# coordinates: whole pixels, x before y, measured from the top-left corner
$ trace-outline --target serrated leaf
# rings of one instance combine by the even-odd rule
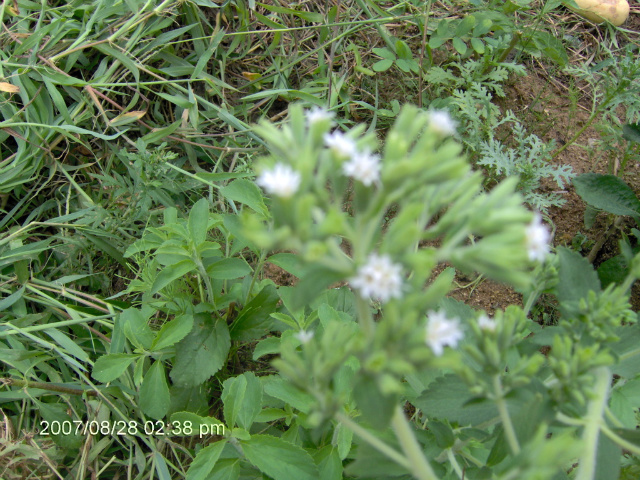
[[[279,438],[267,435],[252,435],[251,440],[241,441],[242,449],[247,459],[261,471],[276,480],[317,480],[319,476],[318,468],[312,458],[305,450],[298,446],[285,441]]]
[[[230,335],[233,340],[248,341],[260,338],[268,331],[273,322],[270,316],[276,310],[276,306],[279,301],[279,297],[276,288],[272,285],[268,285],[261,290],[242,310],[230,328]]]
[[[221,398],[223,402],[225,420],[228,426],[232,428],[236,425],[240,426],[248,431],[262,408],[262,399],[263,391],[261,383],[253,372],[246,372],[239,376],[227,379],[223,384],[223,390]]]
[[[172,346],[184,338],[192,329],[194,321],[192,315],[184,314],[175,318],[175,319],[165,323],[158,332],[151,346],[151,350],[160,350]]]
[[[175,384],[182,386],[196,386],[204,382],[216,373],[226,362],[230,346],[229,330],[226,323],[207,314],[195,314],[194,319],[194,326],[190,333],[176,345],[176,359],[170,374],[171,378]]]
[[[578,194],[585,202],[594,207],[618,215],[628,215],[636,218],[640,218],[640,202],[631,188],[622,180],[616,176],[612,175],[604,175],[593,173],[589,173],[578,176],[572,180]]]
[[[170,404],[170,395],[165,373],[164,364],[160,361],[156,361],[151,366],[144,376],[139,395],[139,405],[141,410],[148,416],[154,419],[161,419],[167,414]]]
[[[564,247],[559,247],[557,251],[559,257],[557,295],[560,304],[560,308],[567,310],[576,305],[580,299],[586,298],[589,291],[600,292],[601,288],[597,274],[589,261],[578,253]]]
[[[113,381],[122,375],[133,361],[139,357],[139,355],[133,354],[109,354],[99,357],[95,362],[92,373],[92,377],[100,382],[105,383]]]

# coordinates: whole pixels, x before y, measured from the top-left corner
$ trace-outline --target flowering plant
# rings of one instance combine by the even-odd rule
[[[246,425],[230,413],[230,443],[257,467],[274,478],[393,477],[411,475],[416,478],[496,478],[513,479],[562,478],[577,458],[579,478],[595,478],[601,451],[619,448],[640,452],[630,439],[629,410],[613,407],[610,416],[618,421],[608,428],[602,416],[611,391],[611,369],[639,353],[621,337],[640,339],[640,329],[628,326],[636,319],[627,302],[629,287],[640,272],[640,257],[624,284],[603,291],[591,266],[575,253],[560,249],[556,256],[549,253],[550,235],[540,216],[527,210],[515,190],[517,179],[508,179],[485,193],[480,174],[471,171],[454,136],[455,125],[444,112],[425,112],[411,106],[403,107],[381,150],[361,125],[345,132],[335,129],[331,113],[292,106],[288,123],[280,128],[265,121],[254,128],[269,146],[270,155],[259,161],[257,184],[267,192],[270,215],[243,210],[240,237],[264,251],[281,250],[267,259],[298,277],[297,285],[277,289],[283,306],[270,316],[281,336],[262,339],[255,348],[254,358],[276,353],[279,376],[265,378],[262,384],[248,374],[225,381],[225,411],[251,405],[253,416]],[[525,306],[496,311],[493,318],[447,297],[456,270],[477,272],[515,287],[524,293]],[[543,328],[526,316],[542,292],[557,295],[563,316],[559,325]],[[278,439],[249,429],[260,417],[284,419],[289,429]],[[266,464],[256,457],[256,446],[264,446],[283,454],[298,448],[295,462]],[[212,469],[217,461],[206,448],[194,463]],[[631,379],[639,370],[626,366]]]

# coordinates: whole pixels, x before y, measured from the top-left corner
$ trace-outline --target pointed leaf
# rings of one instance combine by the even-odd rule
[[[264,473],[276,480],[317,480],[319,476],[318,468],[312,458],[305,450],[298,446],[285,441],[279,438],[267,435],[252,435],[249,440],[241,442],[243,452],[249,461]]]
[[[161,419],[167,414],[170,404],[170,395],[165,373],[164,365],[161,361],[156,361],[145,374],[140,390],[139,397],[139,405],[141,409],[145,414],[154,419]]]

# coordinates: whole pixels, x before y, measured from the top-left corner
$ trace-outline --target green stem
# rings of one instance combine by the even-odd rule
[[[589,403],[585,420],[585,426],[582,437],[585,447],[583,454],[579,461],[579,467],[575,479],[578,480],[594,480],[596,472],[596,463],[599,431],[603,426],[602,419],[606,405],[611,378],[612,377],[607,367],[600,367],[595,370],[595,386],[592,399]]]
[[[25,332],[31,333],[37,331],[63,327],[73,325],[86,323],[100,320],[109,319],[115,317],[115,314],[110,314],[94,317],[68,320],[40,325],[35,325],[22,328],[19,330],[4,330],[0,332],[0,338]],[[6,322],[5,326],[13,327],[12,323]]]
[[[621,448],[629,451],[635,455],[640,455],[640,446],[633,444],[617,435],[616,433],[611,430],[604,423],[600,427],[603,433],[608,437]]]
[[[496,398],[495,399],[498,410],[508,444],[513,454],[516,455],[520,452],[520,448],[512,421],[511,420],[504,397],[504,393],[502,388],[500,376],[496,375],[494,378],[494,386]]]
[[[424,455],[421,447],[414,435],[410,425],[405,416],[401,406],[397,405],[392,421],[392,426],[403,450],[410,464],[410,470],[417,479],[424,480],[437,480],[437,477],[431,467]]]
[[[22,388],[32,388],[46,390],[64,394],[77,395],[82,395],[86,394],[92,396],[96,396],[98,391],[90,390],[78,389],[42,382],[33,382],[25,380],[6,378],[0,378],[0,384],[19,387]]]
[[[408,470],[411,470],[411,466],[409,460],[404,456],[388,445],[383,441],[372,434],[367,430],[356,423],[344,414],[339,412],[335,414],[335,418],[374,448],[383,454]]]

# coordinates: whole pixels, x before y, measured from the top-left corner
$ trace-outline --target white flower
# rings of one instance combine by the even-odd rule
[[[495,331],[497,326],[497,322],[493,319],[492,319],[485,315],[481,315],[477,320],[478,325],[480,328],[482,330],[494,332]]]
[[[340,155],[346,157],[352,157],[357,154],[357,148],[354,140],[347,137],[340,131],[334,131],[334,132],[325,134],[324,139],[326,145]]]
[[[376,254],[371,254],[368,259],[367,263],[359,268],[357,276],[351,279],[350,283],[353,288],[359,291],[361,297],[366,298],[376,299],[384,303],[388,301],[393,297],[400,299],[402,283],[401,266],[397,264],[393,264],[389,256],[385,255],[379,256]]]
[[[322,121],[327,120],[332,120],[335,114],[323,108],[318,106],[313,106],[310,110],[306,111],[305,116],[309,126]]]
[[[442,136],[450,136],[456,133],[457,122],[453,120],[448,112],[444,110],[431,110],[429,113],[430,128]]]
[[[349,161],[343,165],[343,171],[345,175],[352,177],[361,182],[366,186],[369,186],[373,183],[379,181],[380,173],[380,157],[369,152],[367,151],[361,153],[357,153],[351,157]]]
[[[529,259],[543,261],[549,250],[550,233],[547,227],[542,222],[542,218],[540,214],[536,213],[531,224],[528,225],[525,232],[526,236],[526,242]]]
[[[303,344],[307,344],[314,336],[314,331],[300,330],[300,331],[293,335]]]
[[[463,338],[463,334],[458,319],[447,319],[445,312],[436,312],[432,311],[427,314],[429,321],[426,328],[426,343],[432,350],[436,356],[442,355],[445,346],[455,347],[459,341]]]
[[[301,180],[300,174],[287,165],[278,162],[273,169],[262,172],[256,181],[257,184],[265,189],[269,193],[284,198],[289,198],[296,192],[299,187]]]

